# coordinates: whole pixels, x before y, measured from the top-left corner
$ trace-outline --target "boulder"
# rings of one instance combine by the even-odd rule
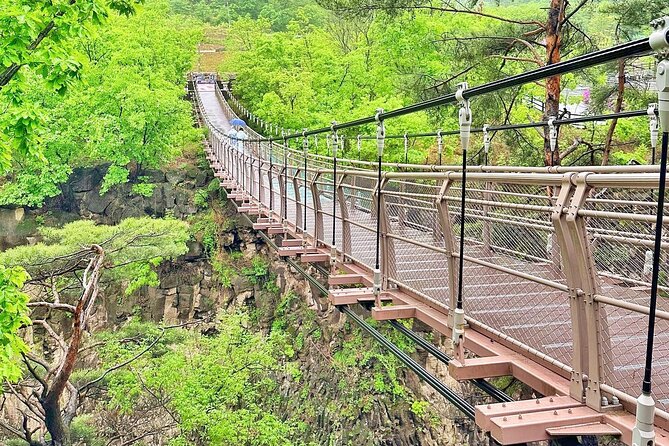
[[[156,169],[149,169],[144,171],[139,175],[146,177],[148,183],[162,183],[166,181],[166,175],[163,171]]]
[[[187,260],[194,260],[202,257],[204,253],[204,248],[202,244],[198,242],[193,240],[194,241],[188,241],[187,244],[189,251],[185,254],[184,258]]]
[[[92,168],[75,168],[70,176],[69,183],[73,192],[87,192],[93,190],[102,181],[103,175],[98,169]]]
[[[183,183],[183,182],[186,178],[186,174],[183,170],[179,169],[177,170],[171,170],[167,172],[166,173],[166,179],[168,183],[174,186]]]
[[[96,188],[85,193],[82,199],[81,206],[82,209],[85,209],[95,214],[104,214],[106,209],[111,203],[113,198],[112,193],[109,192],[101,196],[99,192],[99,188]]]

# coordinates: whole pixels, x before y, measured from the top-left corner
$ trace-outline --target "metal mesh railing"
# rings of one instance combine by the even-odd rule
[[[612,175],[617,169],[594,169],[605,174],[582,175],[577,172],[514,168],[498,168],[489,173],[474,166],[466,184],[465,218],[461,219],[462,176],[457,170],[426,172],[427,168],[406,169],[386,164],[383,176],[381,216],[376,216],[377,182],[374,165],[342,160],[338,162],[337,190],[333,186],[332,160],[325,156],[308,153],[307,200],[304,204],[304,153],[281,144],[262,143],[257,151],[263,158],[263,184],[258,184],[257,160],[252,174],[255,193],[261,186],[264,206],[269,208],[269,149],[272,144],[272,189],[273,215],[278,218],[286,201],[288,223],[300,229],[305,204],[307,233],[325,247],[332,245],[332,224],[336,225],[334,245],[346,261],[354,261],[369,269],[375,268],[376,220],[381,217],[385,243],[380,257],[387,287],[399,287],[450,311],[457,288],[457,266],[460,228],[464,227],[464,307],[470,323],[504,334],[522,353],[547,359],[564,370],[570,370],[575,356],[573,308],[590,299],[598,309],[592,319],[584,319],[589,328],[597,324],[597,340],[589,345],[592,352],[598,349],[601,382],[626,394],[636,397],[642,377],[650,283],[650,253],[653,244],[658,176],[654,168]],[[660,277],[659,322],[656,328],[655,366],[661,371],[669,361],[669,349],[664,341],[669,335],[669,240],[666,226]],[[217,128],[211,116],[217,112],[203,106],[198,94],[198,103],[215,141],[222,140],[223,166],[232,166],[235,177],[245,172],[242,159]],[[660,408],[669,409],[669,375],[657,373],[654,392]],[[235,115],[223,101],[221,109],[228,118]],[[289,153],[287,177],[283,175],[285,153]],[[583,186],[587,191],[579,203],[578,192]]]

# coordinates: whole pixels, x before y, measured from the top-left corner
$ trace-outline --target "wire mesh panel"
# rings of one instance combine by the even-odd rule
[[[634,188],[612,187],[592,189],[580,209],[565,203],[557,209],[557,196],[578,185],[555,186],[563,176],[519,168],[505,168],[515,174],[503,174],[501,167],[467,177],[465,218],[460,217],[462,188],[456,167],[450,172],[429,172],[430,166],[415,166],[415,174],[388,174],[383,184],[381,216],[376,216],[376,178],[368,172],[377,168],[373,162],[339,159],[341,190],[333,188],[333,159],[325,155],[325,142],[322,137],[318,154],[312,142],[308,156],[309,175],[306,184],[299,169],[304,167],[304,151],[268,142],[256,152],[274,164],[273,174],[269,176],[269,162],[263,165],[262,202],[269,208],[271,185],[274,216],[287,204],[286,216],[294,225],[297,221],[297,199],[303,202],[306,191],[307,231],[326,246],[332,244],[333,224],[335,228],[334,245],[348,257],[372,269],[375,265],[377,220],[387,235],[382,268],[392,282],[448,307],[457,289],[456,261],[462,244],[464,253],[463,293],[466,315],[475,323],[483,324],[564,364],[572,364],[572,322],[567,289],[571,287],[573,293],[582,292],[573,282],[572,252],[565,250],[565,228],[562,223],[585,225],[586,231],[573,249],[591,255],[585,268],[590,268],[599,309],[595,325],[598,329],[602,382],[633,396],[638,395],[642,378],[648,305],[657,193],[648,184]],[[660,276],[658,309],[663,311],[656,329],[654,392],[660,408],[669,409],[669,374],[663,373],[669,363],[669,322],[665,319],[669,308],[669,227],[665,224]],[[217,89],[205,90],[196,94],[205,123],[225,135],[234,112]],[[258,191],[258,162],[250,170],[236,147],[226,147],[229,165],[224,167],[248,190]],[[284,154],[288,154],[288,182],[283,174]],[[575,221],[563,220],[563,215],[575,212]],[[316,192],[312,197],[312,179],[317,177]],[[249,129],[251,139],[260,136]],[[385,170],[400,169],[386,164]]]
[[[592,190],[583,208],[587,224],[594,264],[597,271],[599,292],[604,297],[625,303],[648,307],[650,299],[653,245],[655,237],[655,216],[657,208],[657,190],[605,188],[600,190]],[[599,315],[602,352],[601,362],[603,382],[633,396],[639,393],[644,370],[648,316],[635,311],[599,304]],[[669,410],[669,375],[663,372],[669,365],[669,322],[658,319],[656,327],[653,366],[657,372],[654,377],[653,390],[660,409]],[[665,218],[659,280],[657,309],[663,311],[669,311],[669,239],[667,219]],[[665,215],[669,213],[669,206],[665,211]]]
[[[449,307],[449,287],[448,256],[435,202],[441,185],[432,179],[412,182],[404,181],[390,181],[383,190],[390,222],[390,231],[393,241],[394,257],[390,259],[396,280],[404,286],[429,297]]]
[[[467,183],[465,217],[461,220],[461,183],[453,184],[448,193],[449,210],[456,246],[460,245],[460,232],[464,225],[464,252],[463,299],[467,315],[565,364],[572,363],[572,337],[568,294],[562,289],[566,284],[566,278],[557,255],[558,249],[551,220],[553,190],[541,185],[535,186],[508,183],[471,181]],[[554,286],[546,284],[537,279],[543,279]]]
[[[329,245],[333,245],[333,227],[334,229],[334,245],[340,251],[343,245],[342,216],[340,207],[335,193],[335,189],[333,185],[333,175],[329,173],[323,175],[318,179],[317,183],[321,208],[321,213],[323,220],[323,242]]]
[[[355,181],[349,180],[344,190],[344,194],[346,201],[349,205],[348,213],[351,224],[351,258],[371,268],[375,268],[376,234],[376,219],[373,213],[373,191],[377,181],[363,177],[356,177]]]

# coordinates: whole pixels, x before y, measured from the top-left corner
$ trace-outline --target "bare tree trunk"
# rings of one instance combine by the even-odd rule
[[[547,56],[546,63],[548,65],[554,64],[560,62],[561,58],[561,53],[560,53],[562,41],[561,34],[561,25],[564,20],[564,6],[565,0],[550,0],[550,5],[546,25],[546,52]],[[545,114],[544,119],[553,116],[558,116],[560,103],[561,81],[560,75],[551,77],[546,80]],[[560,164],[558,147],[556,147],[555,151],[551,151],[549,134],[549,130],[545,128],[544,139],[544,153],[545,165],[551,166]]]
[[[625,71],[626,63],[625,59],[620,59],[618,62],[618,75],[617,94],[614,109],[614,113],[619,113],[622,109],[625,87]],[[618,119],[614,118],[611,122],[608,130],[603,151],[601,165],[607,165],[609,161],[612,142]]]

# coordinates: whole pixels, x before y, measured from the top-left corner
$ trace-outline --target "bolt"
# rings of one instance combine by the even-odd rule
[[[503,421],[507,421],[507,417],[503,417]]]
[[[613,396],[612,395],[611,403],[615,405],[621,404],[620,403],[620,402],[618,398],[619,397]]]
[[[487,409],[491,409],[491,405],[489,403],[487,406]]]
[[[665,71],[664,65],[659,64],[657,70],[658,74],[662,75],[666,72]]]
[[[604,406],[608,406],[609,403],[607,397],[603,396],[601,399],[601,405]]]
[[[549,403],[550,401],[551,403],[555,401],[554,400],[552,397],[549,399]]]
[[[536,399],[536,404],[540,404],[540,399]]]
[[[553,413],[554,415],[558,415],[558,413],[556,409]]]
[[[519,414],[518,417],[518,419],[522,419],[522,414]]]
[[[502,403],[502,407],[505,408],[506,407],[506,403]]]
[[[572,409],[568,409],[568,413],[571,414],[572,413]]]

